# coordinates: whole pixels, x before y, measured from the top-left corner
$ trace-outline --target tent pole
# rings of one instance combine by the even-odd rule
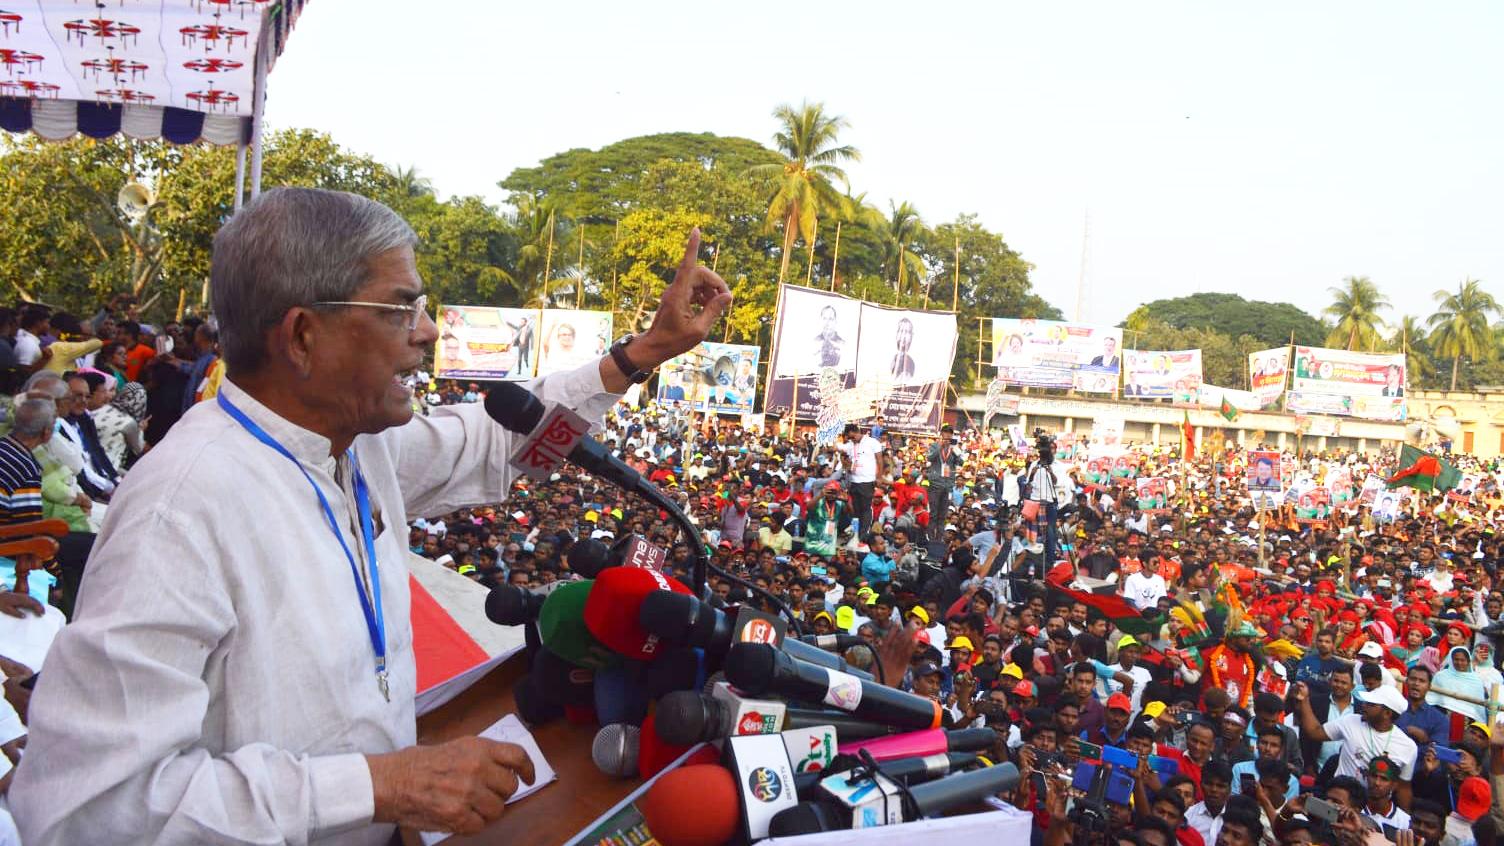
[[[263,124],[267,77],[269,61],[267,32],[263,31],[258,42],[253,98],[252,132],[251,145],[251,196],[254,200],[261,192],[262,165],[263,157]]]
[[[233,211],[238,212],[243,204],[245,188],[246,164],[247,143],[242,139],[237,148],[235,182],[235,192],[233,204]]]

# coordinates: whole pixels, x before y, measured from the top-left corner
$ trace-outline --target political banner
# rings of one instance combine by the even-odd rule
[[[1284,486],[1282,478],[1283,470],[1280,452],[1273,450],[1251,450],[1248,454],[1248,465],[1246,473],[1246,484],[1249,491],[1253,493],[1278,494]]]
[[[1399,490],[1382,490],[1376,493],[1373,511],[1375,518],[1382,522],[1394,522],[1398,517],[1400,512],[1401,494]]]
[[[1266,407],[1276,402],[1284,392],[1289,360],[1289,347],[1271,349],[1249,353],[1250,392],[1256,396],[1261,407]]]
[[[821,384],[834,385],[841,390],[855,387],[858,342],[861,318],[861,304],[859,300],[820,290],[784,284],[781,288],[775,328],[775,338],[764,403],[765,411],[780,414],[788,413],[793,406],[795,419],[817,420],[822,409]],[[824,417],[828,421],[838,414],[838,398],[824,403]]]
[[[1239,412],[1257,412],[1265,405],[1253,392],[1216,386],[1203,383],[1200,387],[1198,393],[1198,403],[1200,407],[1221,410],[1223,398]]]
[[[1462,503],[1471,500],[1482,483],[1483,476],[1479,474],[1463,474],[1456,487],[1448,491],[1446,497],[1449,501]]]
[[[1299,495],[1296,503],[1295,514],[1297,522],[1305,524],[1325,522],[1329,517],[1331,510],[1331,498],[1328,490],[1323,487],[1313,487]]]
[[[533,377],[536,365],[538,311],[526,309],[448,305],[439,307],[439,335],[435,349],[435,379],[524,380]]]
[[[572,309],[544,309],[542,317],[542,340],[537,372],[540,376],[577,368],[606,354],[612,341],[612,312],[576,310]]]
[[[1383,478],[1375,474],[1369,473],[1365,479],[1359,493],[1359,502],[1364,505],[1374,506],[1377,494],[1386,488]]]
[[[1353,500],[1353,481],[1350,469],[1340,466],[1331,468],[1328,472],[1325,481],[1325,485],[1333,505],[1343,505]]]
[[[875,413],[884,417],[887,428],[897,432],[939,433],[950,373],[955,357],[958,334],[955,314],[949,313],[890,308],[862,302],[860,311],[856,372],[858,387],[869,386],[863,393],[875,402]]]
[[[1178,403],[1193,403],[1199,401],[1199,390],[1202,384],[1202,354],[1200,349],[1190,350],[1168,351],[1124,350],[1122,360],[1124,397],[1168,399]]]
[[[1119,447],[1123,442],[1125,423],[1125,419],[1120,416],[1098,416],[1093,420],[1092,439],[1098,447]]]
[[[996,415],[1009,416],[1018,416],[1021,402],[1020,395],[1006,393],[1006,384],[994,379],[988,386],[985,400],[984,415],[984,427],[990,422],[991,418]]]
[[[1290,393],[1287,399],[1287,410],[1298,413],[1324,413],[1378,420],[1397,421],[1405,419],[1406,409],[1404,400],[1406,379],[1405,354],[1374,354],[1313,347],[1296,346]]]
[[[1122,362],[1120,353],[1122,330],[1114,327],[1031,319],[993,318],[992,324],[993,360],[998,379],[1009,385],[1073,389],[1084,392],[1116,394]]]
[[[659,372],[657,399],[659,403],[686,406],[697,412],[748,414],[752,412],[755,402],[760,351],[757,346],[727,344],[707,341],[665,363]]]
[[[1152,514],[1165,512],[1168,508],[1166,480],[1158,477],[1136,478],[1136,485],[1137,503],[1140,511]]]

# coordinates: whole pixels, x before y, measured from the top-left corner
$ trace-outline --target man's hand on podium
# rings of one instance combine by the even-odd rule
[[[476,833],[503,815],[506,800],[518,789],[520,779],[530,785],[536,778],[534,767],[525,750],[516,744],[498,742],[476,737],[467,737],[434,746],[419,746],[385,754],[366,756],[372,779],[376,822],[392,823],[422,831],[439,831],[466,834]]]

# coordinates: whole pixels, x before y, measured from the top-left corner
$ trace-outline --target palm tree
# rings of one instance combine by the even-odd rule
[[[838,132],[850,125],[843,117],[826,114],[823,104],[806,102],[796,109],[788,104],[780,105],[772,114],[783,126],[774,136],[776,146],[786,158],[786,162],[753,166],[748,171],[749,176],[770,178],[776,186],[768,208],[767,228],[771,233],[781,222],[784,228],[779,283],[785,279],[796,234],[801,235],[812,250],[817,221],[823,209],[839,209],[840,197],[833,186],[834,182],[848,185],[846,174],[837,163],[860,160],[860,151],[848,145],[836,146]]]
[[[515,274],[510,281],[519,296],[521,306],[540,306],[549,292],[552,256],[550,251],[556,235],[556,211],[552,202],[525,195],[516,200],[516,212],[512,219],[513,229],[519,243],[515,265]]]
[[[1439,290],[1433,295],[1438,304],[1438,311],[1428,319],[1431,345],[1436,355],[1452,359],[1451,390],[1456,390],[1460,361],[1465,357],[1472,361],[1493,359],[1497,351],[1489,324],[1489,316],[1500,312],[1500,305],[1494,297],[1483,289],[1479,281],[1469,278],[1463,281],[1455,293]]]
[[[1343,279],[1343,286],[1329,289],[1335,301],[1325,309],[1324,313],[1336,319],[1336,324],[1326,343],[1333,346],[1341,344],[1345,350],[1374,349],[1380,339],[1378,328],[1384,323],[1378,313],[1391,305],[1367,276],[1350,277]]]
[[[1404,315],[1395,323],[1395,330],[1388,343],[1388,349],[1405,354],[1407,378],[1412,386],[1428,382],[1435,374],[1434,364],[1428,353],[1429,348],[1427,331],[1421,319],[1412,315]]]
[[[890,200],[890,212],[884,232],[885,244],[884,270],[892,269],[896,294],[902,296],[906,291],[906,282],[911,276],[916,288],[924,276],[925,266],[919,255],[910,250],[910,245],[921,237],[926,228],[916,209],[908,201],[895,206]]]
[[[432,183],[428,178],[420,176],[416,166],[403,166],[399,165],[392,172],[398,195],[410,199],[434,194]]]

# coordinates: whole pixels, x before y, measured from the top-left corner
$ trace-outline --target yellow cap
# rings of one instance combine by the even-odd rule
[[[855,610],[849,606],[840,606],[836,612],[836,626],[841,629],[849,631],[855,622]]]
[[[929,613],[921,606],[916,605],[909,610],[910,615],[919,617],[924,624],[928,625],[930,622]]]
[[[866,599],[877,596],[877,592],[869,587],[862,587],[856,592],[856,596],[860,599]]]
[[[599,521],[599,514],[593,510],[587,512],[584,516],[585,521],[594,523]]]
[[[1140,647],[1143,645],[1131,635],[1125,635],[1117,642],[1117,648],[1120,650],[1129,646],[1136,647]]]
[[[963,648],[969,650],[974,650],[974,646],[968,637],[962,636],[958,636],[949,644],[948,649],[954,649]]]
[[[829,611],[821,610],[814,615],[813,620],[818,620],[823,618],[834,623],[834,621]]]
[[[1470,727],[1478,728],[1481,731],[1487,736],[1491,738],[1491,732],[1488,726],[1481,722],[1474,721],[1474,722],[1469,723]]]
[[[1018,679],[1023,679],[1023,671],[1017,664],[1010,663],[1005,666],[1001,672],[1001,675],[1006,675]]]
[[[1161,701],[1155,701],[1149,703],[1143,707],[1143,713],[1151,718],[1156,718],[1165,712],[1167,707],[1165,703]]]

